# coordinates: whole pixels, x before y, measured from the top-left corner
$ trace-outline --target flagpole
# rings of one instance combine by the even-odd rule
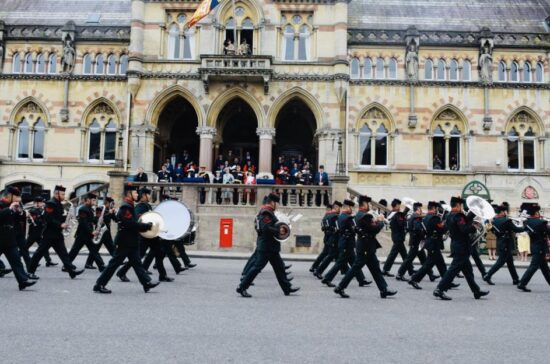
[[[233,41],[235,48],[235,54],[237,54],[238,47],[237,38],[237,30],[236,11],[235,0],[232,0],[232,6],[233,14],[234,26],[233,30],[234,42]]]

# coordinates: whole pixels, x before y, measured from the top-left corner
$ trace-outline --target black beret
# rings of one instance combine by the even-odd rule
[[[21,196],[21,190],[20,192],[19,188],[12,186],[8,186],[6,189],[6,193],[13,194],[11,195],[17,196]]]
[[[124,186],[124,192],[126,193],[132,191],[137,191],[139,190],[138,186],[133,185],[132,183],[126,183]]]
[[[379,202],[379,204],[383,206],[387,206],[387,201],[385,199],[381,199]]]
[[[343,204],[348,206],[353,207],[355,206],[355,203],[352,201],[348,199],[345,199],[343,202]]]
[[[139,192],[141,195],[146,194],[151,194],[151,189],[150,189],[146,187],[142,187],[139,191]]]
[[[415,202],[413,205],[413,210],[417,210],[415,209],[420,208],[424,205],[423,204],[419,202]]]
[[[342,207],[343,205],[341,202],[336,200],[336,201],[333,202],[333,206],[337,206]]]
[[[44,198],[41,196],[37,196],[32,200],[35,202],[44,202]]]
[[[369,197],[364,195],[360,195],[362,196],[359,196],[358,201],[359,205],[361,205],[365,203],[369,203],[373,200]]]
[[[434,201],[429,201],[428,204],[428,209],[439,208],[440,206],[440,204],[438,202]]]
[[[55,201],[53,200],[49,200],[45,202],[45,205],[51,207],[56,207],[57,205]]]
[[[529,215],[533,215],[541,210],[541,208],[539,204],[535,203],[531,204],[530,205],[527,209],[527,211]]]
[[[54,189],[54,192],[58,191],[61,192],[65,192],[66,190],[66,188],[61,185],[56,185]]]
[[[523,211],[528,209],[528,207],[532,204],[528,203],[522,203],[520,207],[520,211]]]
[[[509,212],[510,208],[509,204],[507,202],[503,202],[499,207],[500,211],[504,211]]]
[[[402,203],[401,200],[397,199],[393,199],[391,203],[391,206],[394,207],[401,204]]]
[[[495,204],[492,204],[492,206],[494,210],[495,213],[498,214],[502,212],[503,210],[503,205],[502,207]]]
[[[270,193],[267,197],[267,201],[270,202],[274,202],[278,203],[280,202],[280,198],[278,194],[274,193]]]
[[[94,193],[90,193],[92,192],[88,193],[85,197],[87,199],[97,199],[97,195]]]
[[[452,204],[450,205],[458,204],[458,203],[462,204],[466,201],[460,197],[452,197],[450,203]]]

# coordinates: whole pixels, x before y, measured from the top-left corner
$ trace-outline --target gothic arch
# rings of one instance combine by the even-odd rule
[[[265,127],[275,128],[276,120],[278,115],[281,110],[287,103],[289,101],[296,98],[305,103],[313,114],[316,122],[316,128],[318,129],[326,125],[323,116],[323,112],[321,106],[316,98],[307,91],[299,87],[295,87],[288,90],[281,94],[274,102],[268,112],[267,120],[267,124]]]
[[[537,136],[545,136],[545,131],[544,124],[539,116],[537,112],[526,106],[522,106],[518,108],[511,112],[511,113],[507,119],[506,123],[504,127],[504,131],[508,132],[510,126],[516,117],[522,113],[525,113],[532,118],[533,121],[535,122],[538,129],[537,131]]]
[[[168,103],[178,96],[181,97],[190,103],[194,110],[197,116],[199,126],[203,126],[205,119],[202,108],[201,108],[199,103],[195,96],[187,89],[179,85],[175,85],[165,89],[157,95],[155,97],[147,110],[145,118],[145,125],[150,126],[157,127],[158,125],[160,115]]]
[[[93,101],[87,106],[82,115],[80,122],[80,127],[86,127],[86,120],[90,114],[94,109],[94,108],[103,103],[110,107],[116,116],[117,123],[117,127],[120,129],[122,125],[123,120],[120,112],[116,104],[115,104],[110,100],[104,97],[100,97]]]
[[[206,126],[217,128],[217,123],[221,112],[226,104],[234,99],[240,98],[250,106],[256,115],[257,123],[259,127],[264,124],[264,116],[259,102],[252,94],[240,88],[236,87],[227,90],[216,98],[209,107],[207,114]]]
[[[368,112],[374,109],[377,109],[381,111],[385,119],[388,120],[389,126],[388,130],[391,134],[391,132],[395,131],[395,122],[393,117],[390,111],[386,107],[381,104],[377,102],[372,102],[361,110],[358,114],[357,120],[355,124],[356,129],[359,130],[364,123],[365,117]],[[378,117],[375,119],[383,119]]]
[[[27,96],[17,103],[14,108],[13,108],[9,118],[9,125],[17,125],[18,121],[15,117],[23,110],[21,109],[30,103],[35,103],[41,110],[40,114],[44,116],[47,127],[51,127],[51,122],[50,115],[46,106],[43,102],[32,96]]]
[[[470,128],[468,120],[462,111],[457,107],[451,104],[447,104],[439,108],[433,115],[431,120],[429,129],[431,134],[434,129],[438,126],[442,119],[439,119],[445,111],[450,111],[457,115],[458,118],[456,122],[450,120],[448,121],[452,124],[460,123],[463,127],[465,129],[460,131],[462,135],[468,135]]]
[[[257,25],[262,24],[264,17],[263,9],[259,5],[257,1],[243,0],[236,0],[234,5],[238,6],[241,2],[245,10],[249,10],[253,13],[254,19],[252,19]],[[224,20],[229,18],[233,16],[232,2],[228,1],[225,1],[220,4],[219,8],[216,13],[216,21],[219,24],[225,25]]]

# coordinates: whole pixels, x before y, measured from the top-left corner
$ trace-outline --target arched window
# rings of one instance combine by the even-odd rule
[[[112,54],[108,56],[107,61],[107,74],[111,75],[115,75],[116,73],[117,68],[116,59],[114,55]]]
[[[93,119],[93,120],[89,128],[89,136],[88,143],[89,141],[88,156],[89,161],[99,162],[101,153],[101,131],[100,126],[97,119]]]
[[[43,54],[41,53],[37,55],[36,68],[36,73],[40,74],[44,74],[46,69],[45,58]]]
[[[373,75],[372,74],[373,70],[373,66],[371,58],[367,57],[368,58],[365,58],[363,74],[363,77],[366,79],[372,79]]]
[[[457,171],[461,169],[462,155],[462,137],[464,134],[464,123],[456,112],[450,109],[446,109],[438,114],[432,124],[432,168],[435,170]]]
[[[33,140],[32,155],[33,159],[44,159],[44,153],[45,131],[45,125],[41,118],[38,118],[34,126],[33,135]]]
[[[96,75],[100,75],[104,74],[105,70],[104,69],[104,58],[102,54],[98,54],[96,57],[95,62],[95,73]]]
[[[128,65],[128,56],[125,54],[120,57],[120,63],[119,74],[124,75],[127,73]]]
[[[366,123],[360,130],[360,145],[361,161],[361,165],[367,166],[371,166],[371,157],[372,153],[371,151],[372,147],[371,143],[372,135],[372,131]]]
[[[183,40],[183,59],[194,59],[195,32],[195,28],[193,27],[185,32],[185,37]]]
[[[506,127],[508,166],[508,170],[524,170],[531,171],[536,169],[537,147],[537,137],[540,133],[540,129],[539,124],[532,115],[524,111],[520,111],[511,118]]]
[[[505,82],[507,81],[506,72],[506,64],[504,61],[500,61],[498,67],[498,80],[501,82]]]
[[[360,75],[359,61],[357,58],[353,58],[351,61],[351,67],[350,65],[351,71],[351,78],[354,79],[358,79]]]
[[[527,62],[524,63],[523,74],[523,82],[530,82],[532,81],[531,74],[531,67],[529,63]]]
[[[48,73],[51,74],[55,74],[56,72],[57,62],[57,58],[55,54],[51,54],[49,57],[48,62]]]
[[[177,24],[173,24],[169,27],[168,42],[168,59],[176,59],[180,58],[180,43],[179,28]]]
[[[13,64],[13,73],[21,73],[21,60],[20,55],[19,53],[15,53],[12,60]]]
[[[458,63],[457,61],[453,59],[450,63],[449,75],[449,79],[452,81],[457,81],[458,79]]]
[[[376,65],[375,69],[376,79],[384,79],[385,77],[384,63],[384,59],[380,57],[376,59]]]
[[[285,27],[284,36],[284,47],[283,45],[284,57],[283,55],[284,60],[294,60],[294,30],[292,26],[288,25]]]
[[[29,159],[29,135],[30,137],[29,128],[29,124],[24,117],[18,125],[18,129],[17,156],[18,159]]]
[[[442,59],[441,58],[438,62],[437,69],[437,80],[445,80],[446,78],[446,65],[444,60]]]
[[[92,73],[92,64],[91,55],[89,54],[85,54],[83,57],[83,74],[88,75]]]
[[[306,25],[302,25],[300,28],[299,38],[298,55],[298,59],[304,61],[309,60],[310,46],[310,34],[309,27]]]
[[[117,128],[115,123],[112,118],[105,127],[105,143],[103,157],[104,161],[110,162],[114,162],[115,158],[116,144],[116,138]]]
[[[428,59],[425,62],[425,80],[433,80],[433,64],[432,60]]]
[[[24,72],[27,73],[33,73],[33,64],[32,55],[31,53],[27,53],[24,60]]]
[[[519,82],[519,67],[517,63],[518,62],[513,62],[511,66],[510,73],[510,81],[513,82]]]
[[[387,164],[388,131],[384,125],[381,123],[376,132],[375,141],[375,166],[386,166]]]
[[[462,80],[465,81],[471,81],[471,63],[469,60],[465,60],[463,63],[462,76]]]
[[[395,58],[391,58],[389,61],[388,71],[389,73],[389,79],[396,79],[397,77],[397,62]]]
[[[542,63],[540,62],[538,62],[536,67],[535,78],[536,82],[542,83],[543,81],[544,83],[544,68]]]
[[[366,112],[362,118],[359,130],[358,141],[359,147],[359,164],[366,167],[388,167],[388,149],[390,121],[384,112],[377,107],[373,107]]]

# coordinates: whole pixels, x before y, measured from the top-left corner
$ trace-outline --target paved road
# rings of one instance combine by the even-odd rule
[[[375,287],[359,288],[354,281],[347,291],[353,298],[346,300],[340,299],[306,271],[310,263],[294,262],[295,283],[303,287],[297,296],[285,297],[279,289],[271,269],[266,268],[250,291],[255,298],[242,299],[234,292],[244,260],[196,259],[197,267],[178,276],[175,282],[162,284],[152,293],[144,294],[134,274],[130,273],[131,283],[121,283],[116,278],[108,285],[114,292],[110,295],[93,294],[92,289],[98,271],[88,271],[73,281],[57,268],[42,268],[37,272],[41,278],[35,289],[19,292],[13,278],[0,278],[0,362],[5,363],[299,363],[488,363],[546,362],[548,357],[547,340],[550,328],[550,289],[539,272],[529,286],[534,290],[530,294],[518,292],[512,285],[507,271],[502,270],[493,278],[496,283],[487,299],[476,301],[465,286],[451,292],[453,302],[438,301],[430,295],[435,283],[423,282],[424,290],[417,291],[391,278],[390,285],[400,291],[395,299],[381,300]],[[84,258],[78,257],[77,264],[82,267]]]

